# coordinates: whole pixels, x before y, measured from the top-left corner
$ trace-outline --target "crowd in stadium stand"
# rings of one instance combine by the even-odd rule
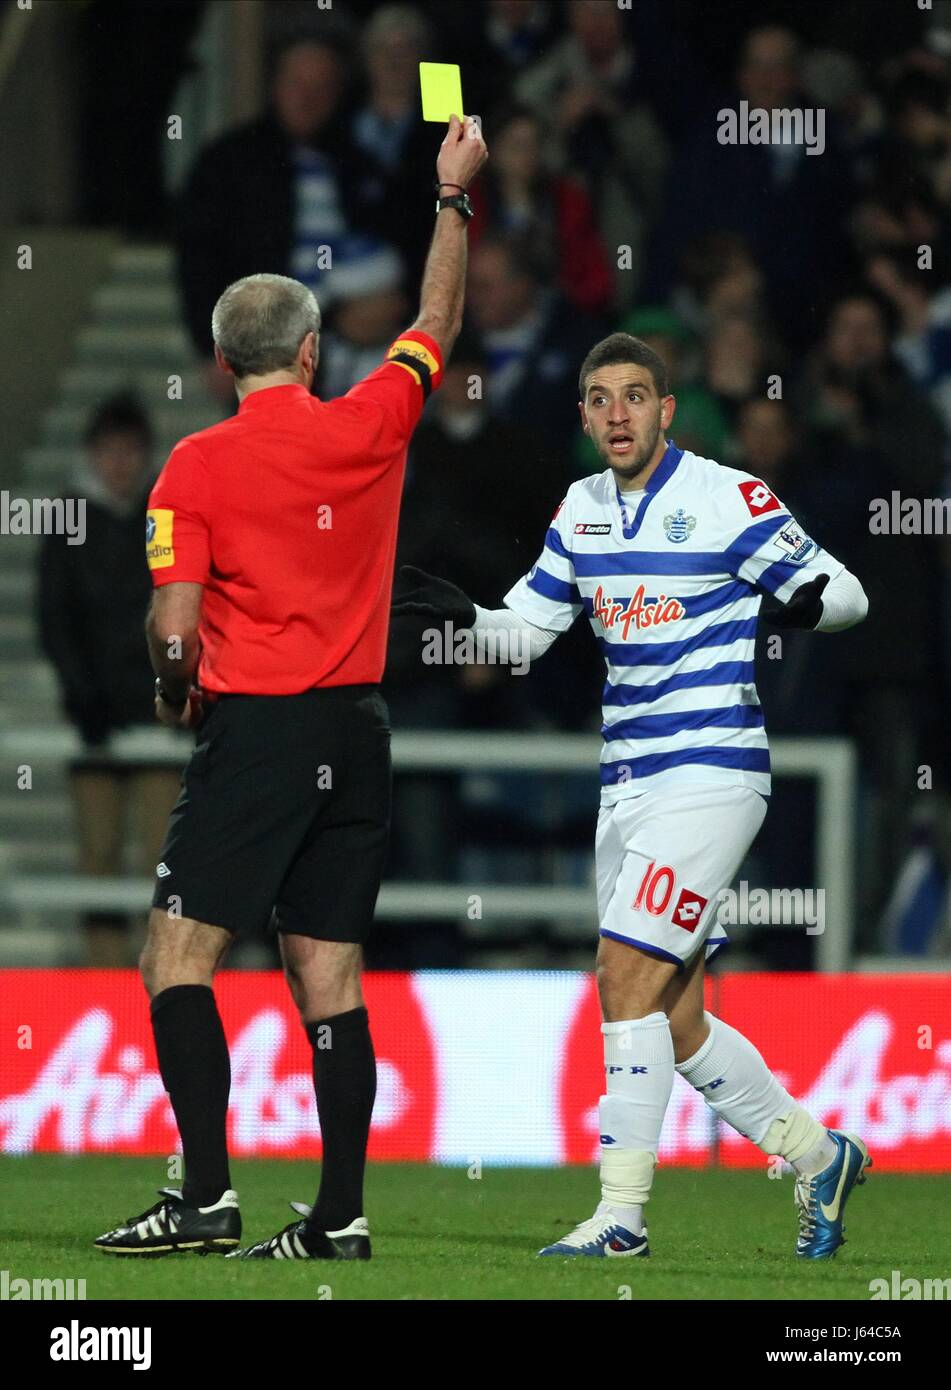
[[[399,557],[458,582],[480,602],[493,606],[535,559],[548,519],[571,480],[600,466],[577,422],[578,363],[596,339],[620,327],[644,338],[666,358],[679,404],[670,436],[680,445],[763,476],[803,523],[862,580],[871,601],[868,621],[831,643],[802,633],[786,638],[782,661],[760,652],[758,680],[772,734],[850,734],[860,746],[865,834],[875,851],[862,870],[863,908],[879,912],[907,848],[917,765],[946,762],[943,710],[951,645],[951,586],[947,537],[869,533],[869,503],[876,498],[941,498],[948,488],[951,366],[951,32],[911,5],[898,33],[860,19],[868,5],[763,4],[752,22],[747,8],[636,0],[630,10],[601,0],[512,0],[380,5],[367,1],[311,14],[309,30],[277,29],[265,112],[204,148],[169,219],[178,249],[183,317],[222,402],[231,390],[211,358],[210,309],[226,283],[264,268],[294,275],[312,285],[325,314],[317,394],[335,397],[368,371],[412,313],[432,221],[432,169],[438,130],[420,119],[418,61],[461,60],[467,108],[481,115],[492,156],[474,192],[466,324],[441,391],[431,400],[411,448]],[[416,653],[393,650],[387,680],[396,726],[577,729],[597,727],[601,660],[580,624],[524,679],[468,667],[421,671]],[[752,108],[823,109],[822,153],[801,144],[719,144],[717,112],[744,101]],[[799,824],[792,800],[788,819],[771,816],[772,835]]]

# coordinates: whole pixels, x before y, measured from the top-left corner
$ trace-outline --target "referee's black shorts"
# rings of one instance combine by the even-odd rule
[[[199,727],[196,747],[185,770],[157,870],[152,906],[237,933],[266,929],[338,942],[364,942],[370,931],[385,858],[390,814],[390,730],[386,703],[375,685],[318,688],[291,696],[222,695]]]

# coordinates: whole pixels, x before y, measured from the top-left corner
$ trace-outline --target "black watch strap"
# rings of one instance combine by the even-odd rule
[[[158,697],[172,709],[183,710],[187,701],[187,695],[180,700],[174,700],[169,697],[163,686],[160,678],[156,678],[155,683],[155,690]]]
[[[437,197],[436,211],[437,213],[446,208],[453,208],[458,211],[463,218],[468,221],[475,214],[467,193],[463,192],[452,196]]]

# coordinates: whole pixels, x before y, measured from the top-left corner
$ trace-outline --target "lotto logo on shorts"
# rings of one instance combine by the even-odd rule
[[[677,903],[672,915],[672,922],[688,931],[693,932],[699,923],[708,899],[688,889],[682,889]]]
[[[749,480],[738,484],[741,493],[752,516],[757,517],[780,508],[780,502],[767,486],[763,482],[755,480]]]

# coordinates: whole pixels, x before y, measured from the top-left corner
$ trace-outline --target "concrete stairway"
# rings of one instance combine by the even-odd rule
[[[91,299],[91,312],[75,338],[72,362],[62,373],[54,401],[40,422],[36,445],[25,450],[16,496],[51,498],[67,486],[82,457],[82,434],[90,414],[98,404],[119,390],[135,390],[150,414],[156,437],[154,463],[157,471],[177,439],[220,418],[220,408],[207,394],[180,321],[171,252],[164,246],[120,246]],[[65,728],[54,674],[38,648],[34,615],[38,537],[2,536],[0,540],[0,732],[3,738],[0,784],[0,965],[66,963],[79,960],[80,943],[74,914],[17,911],[3,897],[3,879],[12,874],[67,874],[74,866],[72,814],[62,758],[43,758],[35,763],[32,790],[17,789],[17,768],[29,759],[17,757],[17,730],[47,730],[61,739]],[[181,377],[181,400],[168,400],[169,376]]]

